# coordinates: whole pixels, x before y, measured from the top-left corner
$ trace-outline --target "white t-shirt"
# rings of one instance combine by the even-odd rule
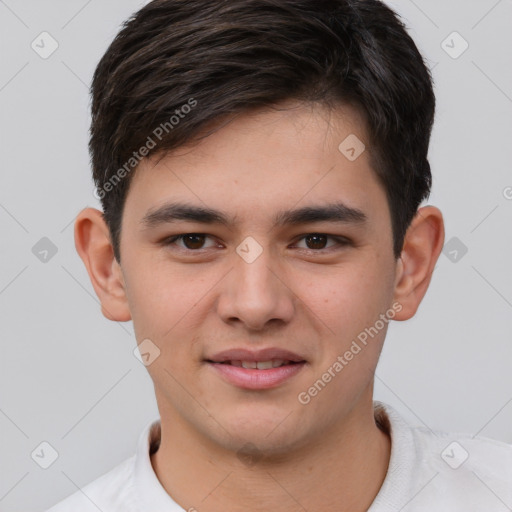
[[[453,434],[442,432],[433,432],[423,427],[410,427],[391,406],[375,401],[374,405],[376,421],[388,431],[391,437],[391,456],[386,477],[380,490],[368,512],[504,512],[512,510],[512,445],[481,437],[473,437],[468,434]],[[185,511],[164,490],[152,468],[150,457],[158,445],[160,436],[160,423],[158,419],[147,424],[139,439],[136,454],[51,508],[47,512],[149,512],[181,512]]]

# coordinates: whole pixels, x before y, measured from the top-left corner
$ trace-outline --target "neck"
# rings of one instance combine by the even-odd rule
[[[305,509],[311,512],[319,510],[336,510],[340,512],[364,512],[369,508],[384,481],[389,463],[391,444],[389,436],[375,424],[372,401],[368,399],[365,407],[357,406],[343,424],[335,424],[330,430],[317,437],[316,441],[282,455],[269,457],[260,455],[241,457],[237,453],[219,446],[209,439],[203,437],[177,416],[163,415],[161,410],[162,434],[160,448],[151,458],[152,465],[159,480],[168,494],[186,510],[195,509],[205,512],[235,512],[279,510],[285,512]]]

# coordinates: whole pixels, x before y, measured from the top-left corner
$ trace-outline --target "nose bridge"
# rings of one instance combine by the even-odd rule
[[[266,250],[253,261],[248,261],[241,258],[235,264],[234,275],[237,285],[237,293],[250,296],[256,296],[261,295],[260,300],[269,298],[275,296],[272,292],[274,287],[275,273],[272,269],[271,260],[269,250]]]
[[[219,305],[219,313],[225,321],[237,319],[252,329],[261,329],[271,320],[277,319],[288,322],[293,314],[293,297],[291,291],[285,286],[283,277],[279,276],[279,268],[270,249],[255,245],[254,241],[246,240],[240,244],[234,256],[233,269],[229,274],[227,285],[223,292]]]

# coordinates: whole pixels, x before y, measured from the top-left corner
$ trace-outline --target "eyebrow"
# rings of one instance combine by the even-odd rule
[[[348,206],[343,203],[332,203],[327,205],[315,206],[308,206],[296,209],[278,212],[274,218],[274,227],[280,227],[288,225],[296,225],[319,222],[354,223],[361,224],[368,220],[367,216],[362,210]],[[218,210],[184,203],[174,202],[165,204],[155,209],[151,209],[146,213],[141,222],[144,228],[148,229],[164,224],[180,220],[208,224],[218,224],[229,226],[234,224],[236,217],[230,217]]]

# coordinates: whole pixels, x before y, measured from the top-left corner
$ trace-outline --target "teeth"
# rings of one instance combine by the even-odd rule
[[[285,364],[290,364],[286,360],[275,359],[274,360],[262,361],[254,362],[256,361],[230,361],[230,365],[241,367],[248,369],[257,369],[264,370],[279,367]]]
[[[273,363],[271,359],[270,361],[257,362],[257,368],[261,370],[264,370],[269,369],[273,367]]]
[[[226,364],[237,367],[242,367],[248,369],[256,369],[265,370],[275,368],[286,365],[292,364],[292,362],[287,360],[277,359],[274,359],[266,361],[253,361],[231,360],[227,360],[222,362],[222,364]]]

